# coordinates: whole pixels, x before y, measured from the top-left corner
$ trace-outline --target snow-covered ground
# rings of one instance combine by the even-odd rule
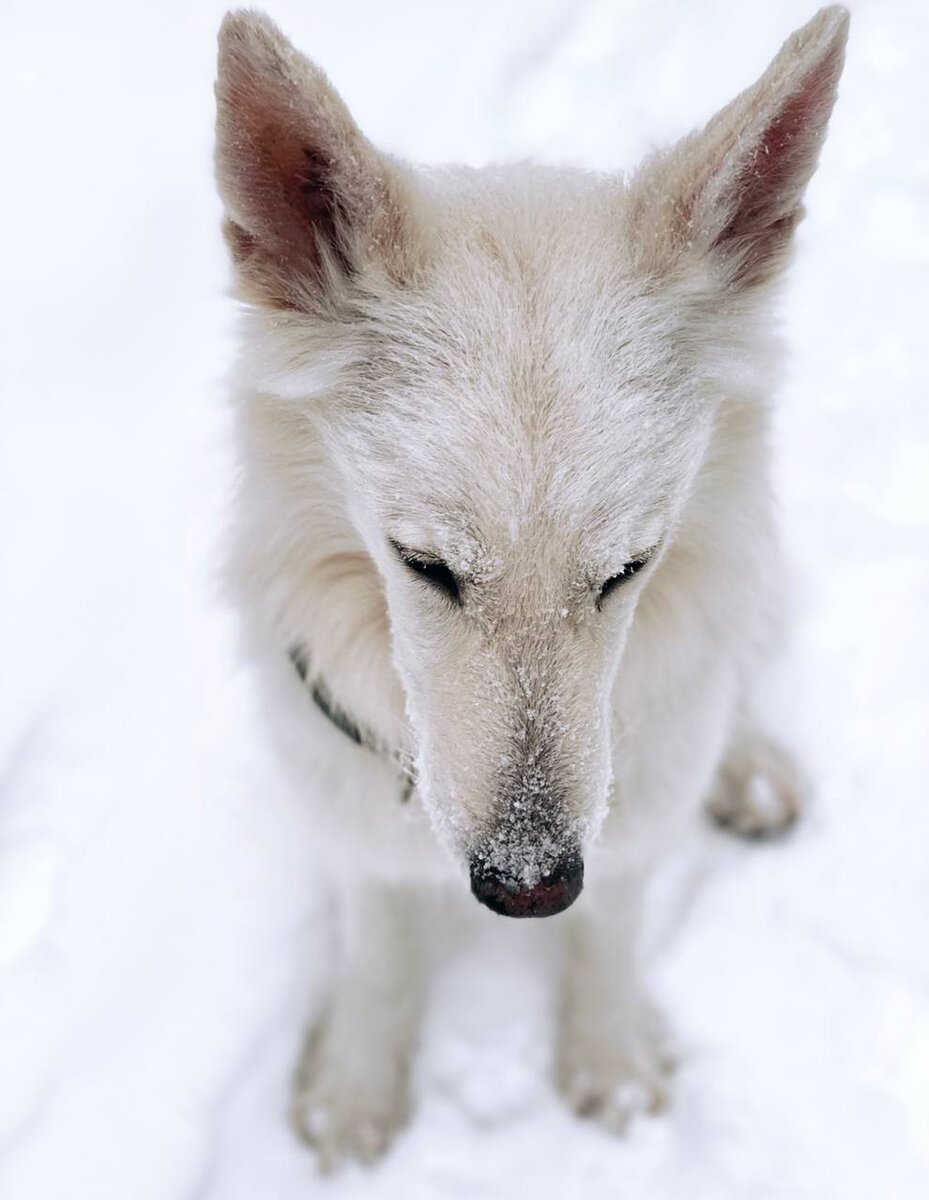
[[[929,411],[924,377],[929,286],[929,8],[923,0],[854,0],[849,64],[783,309],[792,355],[779,409],[779,470],[787,541],[796,558],[796,633],[779,700],[817,780],[817,810],[788,843],[759,849],[699,828],[660,881],[654,900],[653,978],[686,1051],[672,1110],[616,1141],[566,1115],[549,1082],[551,971],[535,929],[490,919],[461,927],[433,993],[417,1073],[417,1115],[382,1166],[323,1181],[283,1118],[300,1025],[324,974],[327,917],[312,872],[312,832],[274,777],[213,580],[229,472],[221,378],[230,357],[231,310],[210,169],[214,40],[222,0],[35,2],[3,6],[0,350],[0,1194],[3,1200],[248,1200],[373,1196],[394,1200],[551,1196],[648,1200],[919,1200],[929,1195]],[[470,0],[458,3],[272,0],[267,9],[331,74],[369,134],[387,148],[427,161],[535,156],[601,166],[622,166],[706,117],[760,72],[785,35],[812,15],[814,0]]]

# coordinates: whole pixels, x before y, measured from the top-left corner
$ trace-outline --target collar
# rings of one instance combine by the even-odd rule
[[[390,747],[372,731],[364,726],[334,700],[324,680],[318,675],[311,679],[309,654],[305,646],[295,642],[288,650],[288,656],[300,680],[308,691],[312,700],[323,714],[346,736],[355,744],[392,762],[400,772],[403,782],[403,789],[400,797],[402,802],[408,801],[415,786],[415,776],[411,767],[405,764],[399,752]]]

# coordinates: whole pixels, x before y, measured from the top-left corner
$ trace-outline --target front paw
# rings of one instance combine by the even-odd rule
[[[409,1114],[408,1065],[406,1053],[391,1053],[382,1045],[373,1047],[357,1029],[354,1038],[325,1021],[310,1034],[296,1077],[291,1104],[291,1122],[300,1136],[316,1150],[321,1170],[328,1174],[350,1160],[370,1165],[383,1155],[397,1132],[406,1122]]]
[[[715,822],[742,837],[758,839],[776,837],[788,831],[798,819],[804,807],[809,788],[803,772],[790,751],[765,735],[756,733],[739,739],[720,768],[714,788],[707,805],[707,811]]]
[[[567,1103],[577,1115],[597,1121],[612,1133],[622,1134],[637,1116],[660,1113],[668,1104],[675,1061],[663,1023],[656,1012],[643,1002],[637,1016],[619,1023],[612,1017],[600,1021],[589,1012],[578,1019],[566,1018],[558,1054],[558,1085]]]

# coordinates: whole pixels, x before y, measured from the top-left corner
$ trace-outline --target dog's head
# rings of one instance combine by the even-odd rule
[[[698,552],[679,541],[697,502],[711,503],[706,464],[726,457],[719,434],[723,401],[750,396],[757,313],[783,262],[834,99],[848,21],[843,9],[826,9],[789,40],[763,78],[694,135],[645,163],[632,180],[534,167],[416,172],[371,147],[324,76],[262,16],[229,16],[221,32],[217,169],[240,292],[252,310],[254,372],[280,425],[268,470],[291,472],[291,495],[313,477],[316,536],[327,537],[385,597],[393,664],[402,687],[422,798],[447,845],[470,863],[474,891],[492,908],[514,915],[560,912],[580,891],[583,850],[603,820],[611,776],[613,687],[637,612],[675,557]]]

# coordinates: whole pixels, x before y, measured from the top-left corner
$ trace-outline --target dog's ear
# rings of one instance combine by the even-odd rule
[[[255,12],[228,13],[220,29],[217,83],[216,176],[226,211],[224,230],[244,296],[253,303],[276,308],[312,310],[349,279],[373,267],[400,281],[411,265],[412,185],[408,171],[375,149],[361,133],[345,105],[322,72],[291,45],[269,18]]]
[[[721,272],[724,281],[739,290],[770,280],[783,264],[793,230],[803,215],[802,195],[817,163],[842,69],[849,19],[846,9],[837,6],[823,9],[805,26],[792,34],[761,79],[717,114],[702,131],[692,134],[666,152],[647,160],[630,185],[628,215],[640,265],[650,273],[666,273],[700,256]]]

